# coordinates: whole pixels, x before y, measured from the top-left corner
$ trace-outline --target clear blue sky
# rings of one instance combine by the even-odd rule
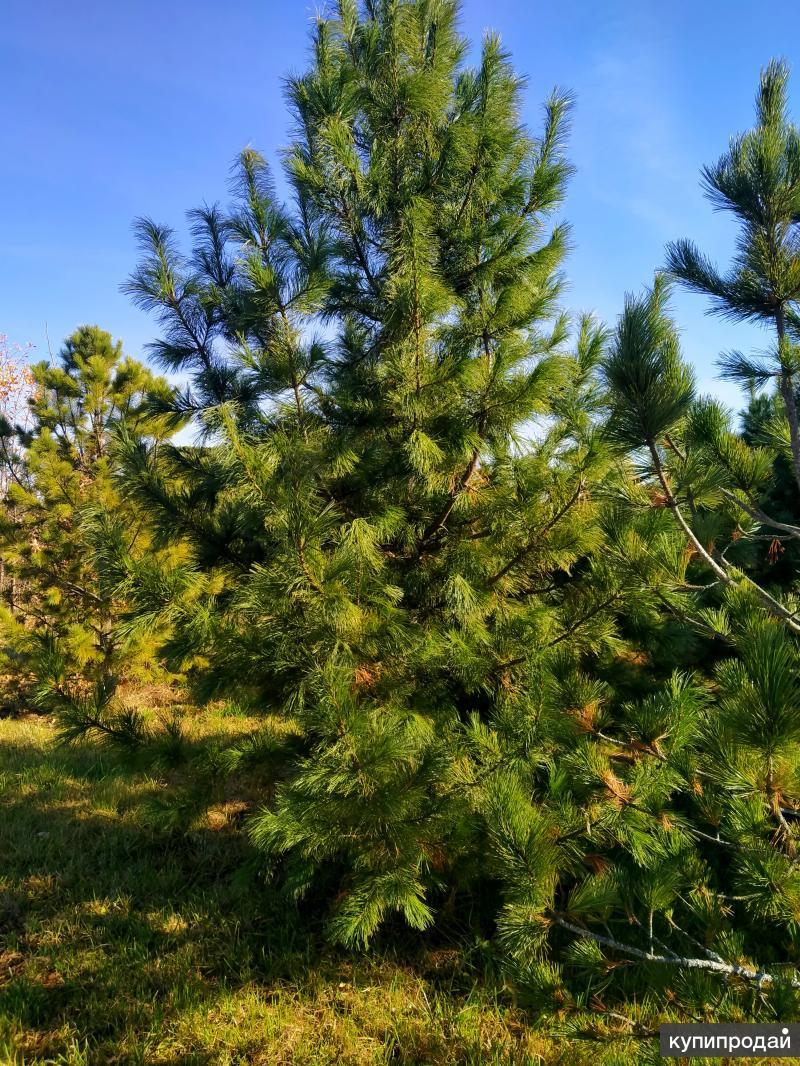
[[[315,6],[300,0],[1,0],[0,45],[4,85],[0,104],[3,157],[0,184],[0,332],[36,345],[35,357],[47,357],[46,323],[53,348],[80,322],[97,323],[123,339],[130,354],[141,354],[157,326],[119,293],[119,286],[136,261],[130,220],[143,213],[182,228],[184,211],[204,200],[225,199],[229,164],[240,147],[252,143],[274,161],[288,137],[281,76],[306,64],[308,30]],[[462,27],[476,45],[486,27],[498,30],[528,82],[526,113],[530,126],[538,128],[541,102],[556,83],[577,95],[571,157],[578,169],[563,213],[573,225],[574,249],[568,262],[570,308],[593,310],[610,322],[620,309],[624,293],[650,280],[668,239],[688,235],[724,263],[733,247],[733,228],[726,218],[713,214],[698,189],[698,168],[722,152],[730,135],[749,125],[759,68],[777,54],[791,61],[796,5],[776,0],[767,19],[752,0],[594,0],[564,0],[546,5],[526,0],[463,0]],[[687,355],[696,365],[702,388],[712,388],[713,364],[720,349],[765,344],[759,331],[704,317],[702,298],[682,294],[674,301]],[[800,121],[800,61],[792,96]],[[737,394],[728,385],[717,390],[732,404]]]

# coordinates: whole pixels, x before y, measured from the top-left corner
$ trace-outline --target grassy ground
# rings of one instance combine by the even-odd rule
[[[256,875],[241,826],[241,806],[223,800],[189,833],[154,830],[146,813],[170,785],[169,775],[144,771],[92,744],[67,749],[55,747],[53,723],[34,718],[0,720],[0,1063],[81,1064],[97,1063],[200,1064],[537,1063],[632,1062],[636,1053],[626,1040],[604,1049],[587,1041],[563,1042],[539,1029],[515,1008],[508,993],[485,986],[461,954],[441,946],[401,958],[337,954],[324,947],[315,932],[275,900]],[[253,723],[233,715],[207,712],[192,719],[191,737],[243,730]]]

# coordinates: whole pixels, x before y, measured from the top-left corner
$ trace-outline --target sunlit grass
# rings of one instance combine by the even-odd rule
[[[516,1063],[596,1061],[596,1047],[565,1045],[537,1031],[502,989],[489,989],[455,948],[411,952],[408,957],[336,953],[325,947],[319,930],[274,897],[261,878],[237,819],[236,803],[220,803],[187,832],[164,833],[147,818],[148,801],[170,788],[169,775],[155,775],[92,743],[72,748],[55,746],[56,727],[46,718],[0,720],[0,1060],[3,1064],[198,1063]],[[187,716],[187,736],[194,741],[247,731],[254,723],[241,708],[221,707]]]

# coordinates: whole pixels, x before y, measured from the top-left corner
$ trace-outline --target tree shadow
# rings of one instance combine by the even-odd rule
[[[132,1031],[146,1034],[246,983],[299,980],[319,963],[318,938],[298,913],[265,885],[260,859],[233,820],[184,832],[160,830],[139,818],[141,805],[156,790],[162,793],[170,787],[151,780],[129,763],[89,746],[47,749],[23,742],[0,743],[0,920],[0,1018],[31,1043],[24,1062],[59,1046],[59,1033],[76,1032],[93,1047],[107,1048]],[[194,1055],[150,1062],[203,1062],[213,1060]]]
[[[390,949],[365,956],[331,948],[324,938],[324,918],[330,898],[312,897],[299,909],[268,883],[262,859],[242,830],[240,814],[219,803],[214,818],[185,831],[166,830],[142,815],[154,796],[168,803],[186,786],[185,773],[152,776],[134,761],[93,745],[46,747],[21,740],[0,739],[0,920],[0,1061],[3,1056],[4,1024],[24,1062],[49,1061],[64,1053],[70,1039],[86,1044],[88,1057],[75,1062],[145,1062],[171,1066],[219,1061],[202,1047],[163,1055],[161,1038],[220,1012],[240,991],[244,1002],[256,988],[259,1002],[296,1001],[312,1032],[314,1003],[306,1000],[306,989],[317,989],[328,1017],[351,1010],[348,999],[330,1004],[330,989],[380,984],[388,973],[423,983],[430,993],[467,1000],[477,977],[460,944],[436,931],[422,936],[394,926],[385,933]],[[393,1057],[412,1062],[400,1048]]]

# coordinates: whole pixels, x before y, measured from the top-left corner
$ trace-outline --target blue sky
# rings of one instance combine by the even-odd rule
[[[128,353],[139,356],[158,328],[118,290],[136,260],[130,221],[142,213],[182,228],[186,208],[225,197],[229,163],[240,148],[252,143],[274,161],[288,137],[281,76],[306,65],[308,28],[317,6],[302,0],[55,0],[1,0],[0,39],[4,87],[0,103],[3,160],[0,177],[0,330],[18,342],[34,342],[36,357],[47,357],[46,331],[54,348],[80,322],[97,323],[123,339]],[[572,224],[574,248],[569,259],[567,305],[614,321],[625,293],[650,280],[670,238],[690,236],[723,263],[735,243],[731,221],[713,213],[698,188],[699,167],[722,153],[730,136],[750,124],[758,70],[774,55],[788,58],[795,5],[775,0],[766,19],[752,0],[658,0],[569,0],[547,5],[525,0],[463,0],[462,26],[475,45],[486,28],[497,30],[527,80],[526,119],[537,130],[541,103],[554,84],[570,88],[578,97],[570,152],[577,169],[563,213]],[[736,390],[713,383],[714,362],[721,349],[764,346],[767,338],[755,328],[730,325],[705,316],[702,298],[678,294],[674,302],[686,354],[697,368],[700,385],[737,404]],[[800,103],[800,62],[792,102]]]

